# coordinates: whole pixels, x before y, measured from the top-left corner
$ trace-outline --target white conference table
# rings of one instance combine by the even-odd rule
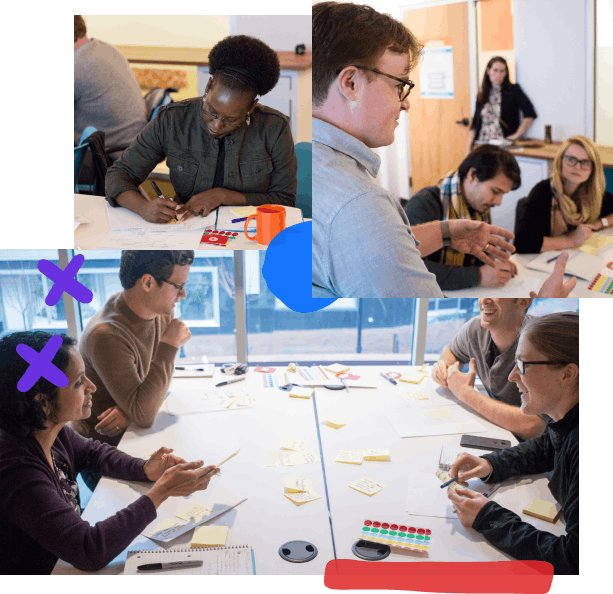
[[[395,366],[352,367],[350,372],[371,380],[377,389],[351,388],[349,392],[317,389],[316,398],[336,553],[338,559],[357,559],[351,549],[366,519],[432,529],[431,545],[428,557],[394,549],[385,561],[491,561],[513,559],[492,546],[478,532],[463,527],[459,520],[412,514],[405,512],[408,489],[408,475],[412,472],[434,473],[438,467],[442,445],[459,447],[461,434],[401,438],[384,415],[385,409],[397,413],[425,408],[461,407],[484,424],[482,433],[466,433],[510,440],[513,446],[518,443],[511,433],[489,422],[462,403],[448,390],[440,387],[429,377],[416,386],[404,383],[392,384],[379,375],[380,371],[408,371],[409,367]],[[505,482],[491,498],[518,514],[522,519],[538,528],[559,535],[566,534],[562,519],[553,524],[522,514],[523,507],[533,496],[554,501],[543,474]],[[366,448],[389,449],[390,461],[365,461],[360,465],[334,462],[340,450],[359,452]],[[347,486],[366,476],[383,483],[388,486],[370,497]],[[430,394],[430,401],[406,401],[402,393],[421,390]],[[321,423],[328,414],[350,422],[344,428],[335,429]],[[466,452],[479,456],[486,451],[464,448]]]
[[[205,464],[216,463],[241,446],[240,454],[227,463],[204,496],[217,485],[237,496],[246,496],[248,500],[209,523],[230,526],[227,545],[248,544],[254,547],[257,574],[323,575],[326,563],[334,558],[333,539],[337,558],[356,559],[351,550],[365,519],[399,522],[432,529],[433,539],[427,561],[489,561],[510,559],[474,531],[463,527],[459,520],[408,514],[405,510],[409,472],[435,473],[442,445],[459,446],[461,434],[423,437],[400,438],[383,413],[387,409],[400,412],[416,407],[461,407],[482,421],[485,431],[479,435],[515,440],[511,433],[486,421],[428,378],[418,386],[430,394],[430,401],[408,402],[401,395],[415,387],[400,383],[396,387],[378,375],[380,371],[406,371],[402,366],[355,366],[350,372],[372,379],[377,389],[351,388],[349,392],[315,388],[315,399],[296,399],[275,388],[263,388],[262,377],[250,368],[246,381],[235,384],[258,398],[256,407],[233,411],[170,415],[179,412],[219,381],[219,368],[214,379],[174,379],[167,399],[151,429],[129,428],[118,447],[131,455],[145,457],[164,444],[186,459],[203,459]],[[552,524],[521,514],[522,508],[533,496],[552,500],[544,474],[507,481],[492,498],[538,528],[562,536],[565,532],[563,518]],[[116,513],[149,489],[145,484],[102,478],[82,517],[92,524]],[[283,436],[309,441],[307,448],[318,454],[322,448],[326,487],[321,463],[286,467],[266,467],[266,450],[278,450]],[[315,492],[323,497],[297,507],[283,495],[283,475],[313,479]],[[293,540],[306,540],[318,547],[318,556],[308,563],[295,564],[284,561],[277,552],[281,544]],[[364,462],[361,466],[334,462],[339,450],[360,451],[364,448],[390,449],[390,462]],[[169,498],[160,508],[153,525],[201,500],[198,493],[188,498]],[[384,482],[388,486],[371,498],[347,486],[365,476]],[[126,556],[125,552],[99,573],[121,574]],[[409,552],[392,553],[385,561],[425,560]],[[339,430],[321,423],[329,414],[349,422]],[[53,574],[82,573],[63,561],[58,561]],[[129,549],[152,548],[153,542],[140,534]],[[188,546],[192,531],[162,546]],[[481,450],[467,449],[477,456]]]
[[[74,231],[74,248],[83,250],[96,249],[111,230],[108,219],[106,208],[106,197],[80,194],[74,193],[74,215],[83,215],[93,222],[87,225],[81,225]],[[268,246],[259,244],[256,240],[249,240],[242,232],[235,239],[224,246],[200,243],[198,250],[266,250]]]
[[[246,380],[229,387],[240,387],[257,397],[257,405],[251,408],[177,416],[171,416],[167,411],[174,394],[180,393],[183,400],[198,399],[202,392],[213,390],[222,375],[217,367],[213,379],[173,379],[168,398],[151,429],[129,429],[121,440],[120,449],[134,456],[144,458],[163,445],[174,448],[176,454],[189,461],[201,459],[207,464],[216,464],[241,447],[240,453],[221,467],[221,475],[212,478],[210,488],[186,498],[172,496],[160,506],[154,526],[171,516],[190,507],[193,502],[203,501],[216,485],[238,497],[247,497],[247,501],[205,524],[230,526],[226,546],[246,544],[253,547],[257,574],[305,575],[310,574],[323,575],[326,563],[334,558],[323,476],[320,463],[281,467],[266,467],[266,451],[279,450],[282,437],[291,437],[308,441],[307,450],[313,450],[319,458],[319,446],[312,400],[290,398],[287,393],[274,388],[263,389],[261,374],[249,371]],[[148,485],[103,477],[84,511],[83,518],[93,524],[110,516],[131,503],[148,490]],[[312,479],[315,492],[321,495],[320,499],[298,506],[283,495],[283,475]],[[278,551],[281,545],[292,540],[304,540],[315,545],[319,552],[314,559],[305,563],[292,563],[281,558]],[[99,573],[117,574],[122,572],[126,556],[125,552]],[[189,546],[193,530],[168,543],[160,543],[164,548]],[[152,541],[140,534],[131,545],[129,549],[152,548]],[[60,559],[53,574],[82,573]]]
[[[528,297],[530,291],[538,292],[539,288],[549,275],[545,272],[527,268],[527,264],[539,254],[513,254],[510,259],[517,264],[519,269],[519,274],[508,282],[505,286],[492,288],[484,287],[475,287],[456,290],[444,290],[445,297],[482,297],[486,296],[517,297]],[[588,290],[589,282],[577,277],[577,284],[569,297],[609,298],[613,296]],[[600,252],[599,257],[603,256],[603,267],[613,259],[613,248],[610,246]],[[596,235],[613,236],[613,227],[596,233]],[[608,276],[613,276],[613,270],[608,272]],[[566,276],[564,280],[568,280],[571,276]]]

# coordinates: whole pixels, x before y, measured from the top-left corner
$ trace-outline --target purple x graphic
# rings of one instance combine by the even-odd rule
[[[52,362],[53,358],[63,343],[61,335],[54,335],[48,341],[40,353],[36,351],[29,346],[24,344],[18,344],[16,348],[18,354],[30,365],[16,386],[20,392],[25,392],[31,388],[37,382],[41,376],[57,386],[62,387],[66,387],[69,382],[69,378],[59,369]]]
[[[75,277],[84,261],[84,255],[78,254],[70,261],[65,270],[63,270],[48,260],[42,259],[38,261],[38,270],[55,283],[49,292],[45,300],[46,305],[53,306],[58,303],[64,292],[66,292],[77,300],[82,303],[90,303],[93,298],[93,294],[90,290],[75,279]]]

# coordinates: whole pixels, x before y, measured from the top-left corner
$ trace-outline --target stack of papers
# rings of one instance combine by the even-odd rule
[[[284,495],[296,505],[302,505],[305,503],[321,498],[321,496],[315,493],[313,489],[312,479],[299,478],[286,476],[284,479]]]

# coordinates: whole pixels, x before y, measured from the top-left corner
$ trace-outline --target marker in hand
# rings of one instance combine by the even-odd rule
[[[458,481],[459,475],[455,477],[444,483],[440,486],[441,489],[446,487],[453,483],[453,482]]]
[[[153,189],[158,197],[159,198],[165,198],[157,185],[154,181],[150,181]],[[175,215],[173,220],[179,220],[176,214]],[[173,198],[167,198],[171,201],[174,202]],[[178,208],[178,204],[177,207],[175,208]]]

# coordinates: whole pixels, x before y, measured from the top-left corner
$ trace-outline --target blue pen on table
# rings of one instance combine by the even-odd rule
[[[159,198],[165,198],[157,185],[154,181],[150,181],[153,189]],[[179,220],[175,212],[175,214],[173,220]],[[173,202],[175,201],[171,198],[168,199]]]
[[[386,379],[391,383],[395,385],[397,385],[397,381],[387,376],[385,373],[381,372],[380,371],[380,375]]]
[[[550,263],[558,259],[559,256],[556,256],[548,260],[547,261],[546,263]]]
[[[440,486],[441,489],[446,487],[450,485],[452,483],[458,480],[459,476],[459,475],[455,477],[444,483]]]
[[[244,217],[240,218],[234,219],[229,222],[233,223],[236,223],[246,221],[248,217]]]

